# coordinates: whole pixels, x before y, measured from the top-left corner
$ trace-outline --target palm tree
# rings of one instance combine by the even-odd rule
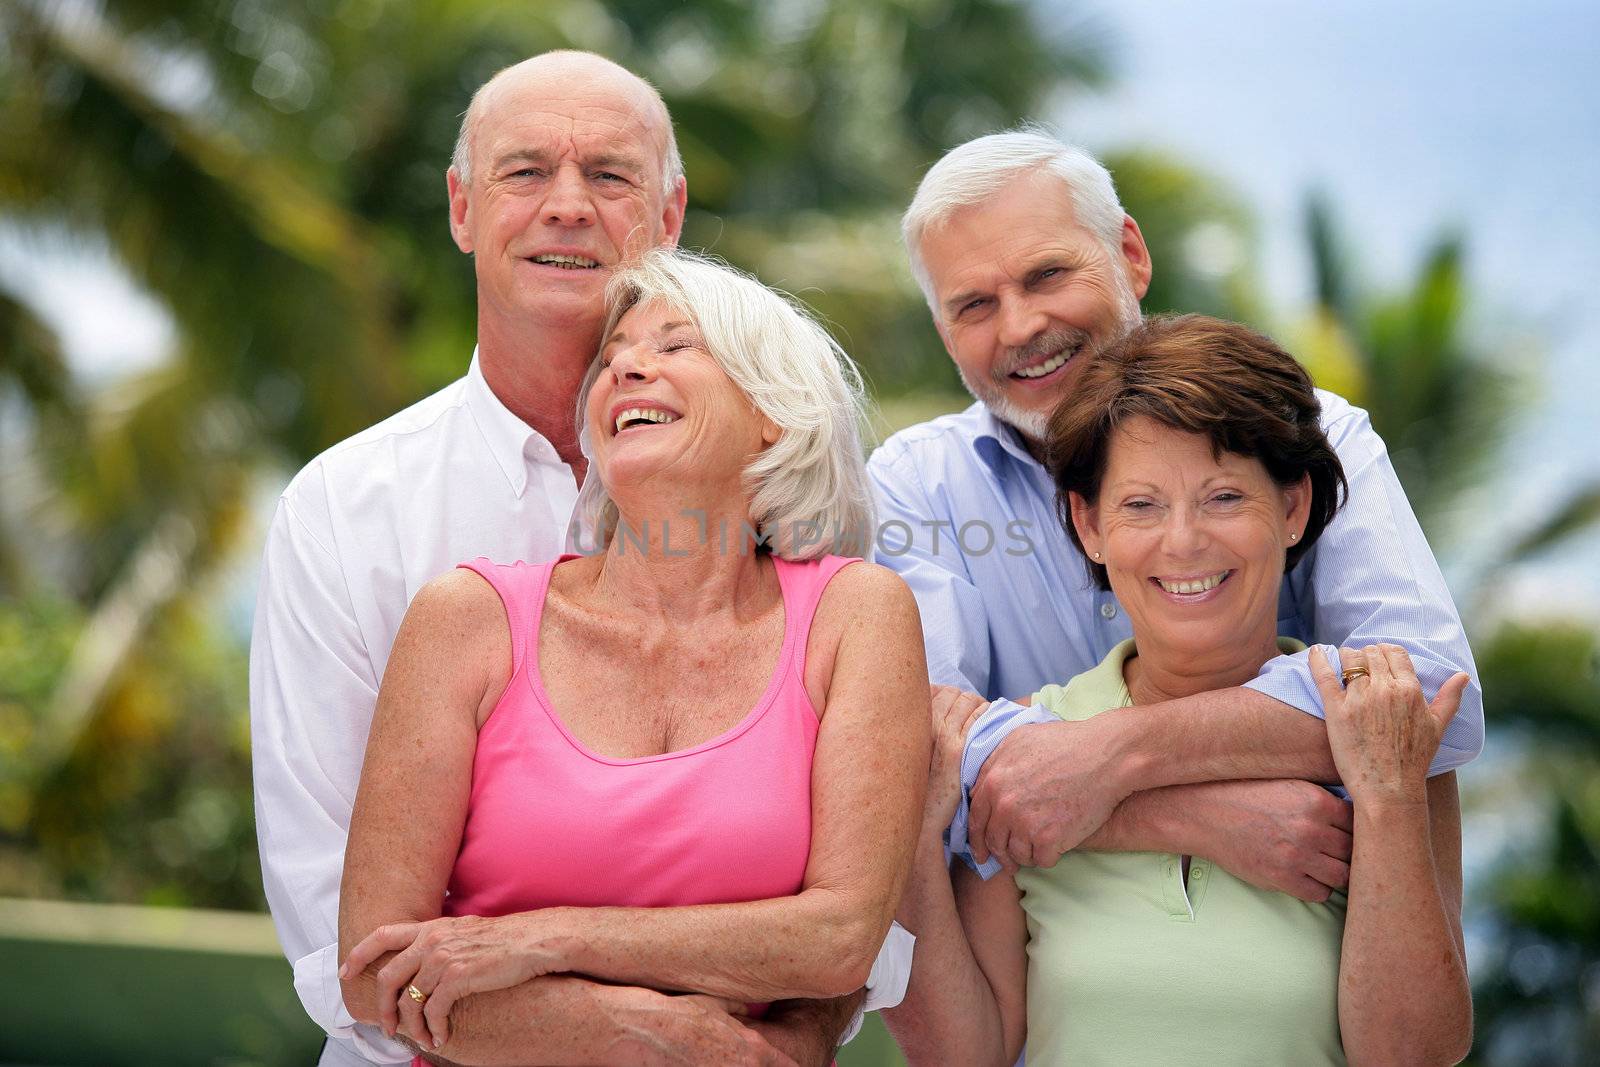
[[[1600,799],[1593,786],[1600,778],[1600,636],[1586,622],[1557,620],[1533,623],[1511,620],[1475,637],[1490,735],[1522,753],[1519,781],[1538,781],[1550,832],[1543,848],[1519,848],[1487,885],[1481,904],[1495,949],[1477,978],[1477,1061],[1495,1064],[1573,1065],[1589,1063],[1600,1046],[1600,1023],[1591,1007],[1600,970]],[[1436,541],[1462,490],[1479,479],[1501,445],[1520,390],[1506,363],[1472,349],[1461,320],[1467,302],[1461,238],[1447,234],[1427,253],[1417,281],[1397,294],[1374,298],[1359,291],[1327,204],[1314,197],[1306,214],[1318,297],[1308,351],[1314,372],[1367,407],[1419,516]],[[1497,567],[1457,593],[1470,629],[1476,619],[1496,617],[1506,571],[1600,524],[1600,479],[1596,479],[1512,536],[1496,553]]]

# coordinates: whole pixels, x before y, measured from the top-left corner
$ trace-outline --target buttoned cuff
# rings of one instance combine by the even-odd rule
[[[294,987],[307,1013],[330,1037],[350,1041],[361,1056],[373,1063],[409,1063],[414,1054],[404,1046],[385,1036],[381,1028],[357,1022],[345,1007],[338,975],[338,947],[335,942],[298,959],[293,964]]]

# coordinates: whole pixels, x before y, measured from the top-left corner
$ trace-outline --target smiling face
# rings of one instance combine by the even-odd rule
[[[1071,387],[1087,355],[1125,334],[1139,319],[1138,301],[1148,286],[1150,265],[1144,242],[1131,218],[1124,224],[1121,246],[1114,251],[1075,220],[1068,192],[1058,177],[1044,171],[1017,179],[983,203],[963,208],[921,238],[920,253],[932,284],[936,326],[970,393],[1033,441],[1042,440],[1050,411]]]
[[[716,508],[727,494],[748,495],[741,479],[753,456],[780,436],[778,427],[755,408],[711,355],[691,317],[657,300],[635,306],[621,317],[603,344],[600,357],[602,367],[587,396],[585,414],[595,466],[608,492],[620,503],[648,478],[666,475],[674,484],[694,486],[701,507]]]
[[[676,243],[684,212],[683,182],[670,197],[663,191],[668,122],[664,109],[643,82],[615,65],[594,56],[560,54],[535,58],[496,77],[478,103],[470,138],[470,183],[450,174],[452,234],[461,250],[474,254],[481,320],[488,329],[526,324],[600,326],[604,285],[614,265],[655,245]]]
[[[1113,431],[1097,504],[1072,494],[1073,521],[1087,553],[1100,553],[1114,592],[1129,616],[1141,655],[1149,651],[1203,669],[1244,649],[1269,648],[1276,635],[1277,608],[1287,549],[1305,527],[1311,499],[1309,479],[1287,489],[1277,484],[1258,460],[1226,452],[1215,456],[1209,438],[1171,428],[1141,415]]]

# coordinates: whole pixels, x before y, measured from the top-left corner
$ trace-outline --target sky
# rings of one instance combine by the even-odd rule
[[[1600,473],[1600,428],[1593,401],[1600,389],[1600,303],[1593,296],[1600,266],[1600,5],[1574,0],[1535,0],[1515,5],[1357,0],[1320,4],[1219,0],[1196,4],[1133,0],[1094,4],[1079,0],[1042,0],[1045,21],[1072,27],[1087,15],[1111,46],[1115,73],[1106,92],[1068,101],[1051,119],[1066,136],[1098,151],[1142,145],[1161,148],[1233,185],[1256,213],[1262,243],[1263,281],[1282,312],[1304,308],[1311,286],[1301,234],[1304,198],[1315,187],[1331,198],[1371,286],[1382,289],[1410,279],[1432,238],[1453,226],[1466,233],[1474,329],[1488,347],[1533,336],[1543,390],[1514,433],[1496,473],[1468,497],[1460,542],[1446,567],[1455,581],[1493,567],[1505,539]],[[1520,614],[1577,613],[1600,619],[1600,536],[1588,536],[1508,577],[1508,599]]]

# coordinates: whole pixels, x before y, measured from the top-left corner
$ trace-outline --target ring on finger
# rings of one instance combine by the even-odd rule
[[[407,986],[405,992],[413,1001],[420,1005],[426,1002],[427,996],[413,984]]]
[[[1342,684],[1348,686],[1355,678],[1362,677],[1370,677],[1369,669],[1364,666],[1353,666],[1343,671],[1341,676]]]

